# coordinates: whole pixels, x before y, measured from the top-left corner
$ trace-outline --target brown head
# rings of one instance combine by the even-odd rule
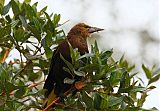
[[[92,35],[92,33],[104,30],[104,29],[99,28],[90,26],[83,23],[80,23],[76,25],[69,31],[71,32],[69,32],[67,37],[69,38],[71,35],[75,35],[80,36],[86,39],[86,38],[90,36],[91,33]]]

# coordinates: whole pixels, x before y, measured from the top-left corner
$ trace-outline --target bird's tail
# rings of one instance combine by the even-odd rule
[[[43,108],[45,108],[49,106],[56,98],[57,96],[54,92],[54,90],[51,90],[53,91],[49,94],[48,98],[45,99],[43,104]]]

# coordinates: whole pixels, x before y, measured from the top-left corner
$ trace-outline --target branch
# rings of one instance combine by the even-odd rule
[[[63,23],[61,24],[58,24],[58,28],[59,27],[65,24],[71,20],[68,20]]]
[[[9,53],[10,49],[8,48],[5,49],[6,51],[2,60],[1,63],[5,63],[4,62],[6,59]]]
[[[28,88],[31,89],[34,87],[38,86],[39,85],[45,81],[43,80],[41,81],[40,82],[31,84]]]

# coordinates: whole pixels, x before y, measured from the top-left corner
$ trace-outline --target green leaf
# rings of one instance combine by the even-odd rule
[[[133,90],[131,91],[136,92],[142,92],[146,90],[147,88],[140,86],[134,86]]]
[[[45,41],[48,47],[52,46],[53,45],[52,40],[52,32],[49,30],[47,30],[47,35],[45,37]]]
[[[87,53],[77,58],[76,61],[84,58],[93,57],[95,55],[92,53]]]
[[[3,14],[4,15],[6,15],[9,11],[11,7],[11,2],[9,2],[5,7],[4,5]]]
[[[42,38],[42,44],[44,48],[46,57],[49,59],[52,57],[52,51],[47,45],[44,38],[43,40]]]
[[[124,98],[124,102],[128,103],[129,105],[134,106],[134,102],[133,98],[129,97],[131,96],[126,96],[125,94]]]
[[[85,109],[84,104],[78,99],[76,103],[76,104],[78,108],[76,109],[82,109],[84,111]]]
[[[142,68],[145,73],[147,78],[150,79],[151,79],[152,75],[152,72],[143,64],[142,63]]]
[[[108,100],[109,104],[108,102],[109,107],[112,107],[119,104],[123,101],[124,97],[123,96],[119,97],[110,96],[109,98],[109,102]]]
[[[21,15],[20,14],[19,18],[22,23],[22,24],[27,30],[28,25],[25,17]]]
[[[0,38],[6,37],[4,36],[10,35],[11,31],[11,27],[12,26],[8,25],[2,28],[0,28]],[[4,39],[2,39],[2,40],[3,40]]]
[[[11,28],[14,28],[18,25],[19,21],[20,20],[12,20],[11,24]]]
[[[101,109],[105,109],[104,110],[108,108],[108,95],[103,95],[101,103],[101,107],[100,105]]]
[[[72,64],[66,60],[65,59],[60,53],[60,58],[63,60],[70,70],[72,72],[74,72],[74,68]]]
[[[117,91],[120,93],[128,93],[133,90],[134,86],[132,85],[126,88],[121,88]]]
[[[25,3],[29,4],[31,1],[32,0],[24,0]]]
[[[79,53],[77,48],[73,49],[73,48],[69,42],[70,41],[67,41],[69,46],[71,58],[72,58],[72,64],[75,65],[76,61],[76,60],[80,54]]]
[[[13,10],[14,16],[16,16],[20,14],[20,9],[18,5],[18,2],[17,4],[15,0],[11,0],[12,12]]]
[[[157,87],[153,86],[151,86],[146,89],[150,90],[155,89]]]
[[[128,73],[125,71],[122,75],[120,82],[120,88],[124,88],[126,84],[126,81]]]
[[[9,101],[7,102],[6,103],[6,104],[9,110],[13,110],[14,108],[14,101]]]
[[[63,66],[63,70],[67,72],[72,75],[72,73],[68,68],[64,67]]]
[[[3,6],[4,5],[0,4],[0,14],[3,14]]]
[[[21,98],[25,93],[25,88],[23,86],[19,88],[14,94],[15,97],[17,98]]]
[[[129,106],[125,108],[124,111],[141,111],[141,110],[138,110],[141,108],[132,106],[130,108]],[[145,110],[142,110],[142,111],[143,111]]]
[[[0,3],[3,7],[4,5],[5,0],[0,0]]]
[[[60,22],[60,16],[61,18],[60,14],[55,14],[54,17],[54,23],[57,27],[59,20]]]
[[[121,78],[121,73],[119,73],[116,71],[112,72],[111,72],[109,80],[112,86],[114,86],[118,84],[120,82]],[[123,83],[122,81],[121,83]]]
[[[144,102],[145,102],[147,95],[148,97],[147,92],[143,92],[140,99],[138,99],[137,105],[138,107],[142,107]]]
[[[110,81],[106,79],[106,80],[103,81],[103,85],[106,87],[109,92],[113,92],[114,91],[112,86],[111,85]]]
[[[79,76],[83,76],[84,77],[85,76],[85,72],[81,71],[76,71],[74,70],[75,75]]]
[[[111,58],[111,56],[113,52],[113,50],[109,51],[108,50],[104,52],[102,52],[100,56],[102,60],[106,62],[106,61],[110,56]]]
[[[17,41],[25,41],[26,40],[25,37],[25,33],[23,29],[21,28],[17,28],[19,29],[15,30],[14,37]]]
[[[24,2],[24,6],[26,13],[27,16],[30,21],[33,21],[33,17],[36,17],[36,12],[33,7],[32,8],[29,4],[25,4]]]
[[[40,31],[42,30],[42,26],[38,19],[36,18],[38,17],[33,17],[33,20],[35,28]]]
[[[160,78],[160,73],[156,75],[151,78],[150,79],[148,83],[148,85],[159,80]]]
[[[130,72],[135,68],[135,65],[132,65],[127,69],[129,73]]]
[[[26,50],[24,51],[26,51],[25,54],[24,54],[27,59],[30,60],[40,59],[41,57],[41,55],[31,55],[30,53],[26,53],[28,51],[34,51],[31,49],[26,45]]]
[[[92,72],[95,71],[99,70],[99,64],[89,64],[83,67],[80,67],[79,70],[90,73],[94,73]]]
[[[18,81],[17,79],[17,85],[21,87],[24,86],[25,86],[25,82],[19,79]]]
[[[18,88],[13,84],[10,82],[6,81],[5,83],[5,87],[8,94],[15,90],[16,89]]]
[[[94,45],[91,45],[91,53],[96,53],[94,54],[99,53],[99,49],[97,43],[97,41],[95,41]]]
[[[39,30],[36,29],[35,26],[31,26],[29,24],[27,29],[29,29],[33,34],[35,38],[37,38],[38,41],[42,40],[41,39],[41,35],[39,31]]]
[[[124,60],[124,55],[120,58],[119,63],[122,64]]]
[[[40,75],[40,73],[30,73],[28,77],[29,80],[34,82],[37,78],[38,80],[38,78]]]
[[[82,91],[82,99],[85,104],[86,104],[87,110],[89,110],[93,108],[93,100],[89,94],[85,91]]]
[[[42,8],[38,14],[40,17],[43,13],[44,12],[47,10],[47,6],[43,8],[43,10]]]
[[[9,79],[9,73],[10,71],[8,66],[6,62],[2,63],[4,64],[0,64],[0,80],[2,80],[2,82]]]
[[[55,32],[55,27],[51,20],[49,15],[45,12],[44,13],[47,19],[47,23],[46,23],[44,28],[50,30],[51,32]]]
[[[18,76],[18,75],[22,77],[20,78],[23,78],[25,74],[28,78],[29,74],[33,73],[33,63],[34,62],[30,61],[29,65],[26,66],[25,69],[26,70],[20,69],[24,71],[22,73],[20,70],[20,74],[18,71],[17,74],[14,76]]]
[[[38,2],[35,2],[32,6],[32,7],[35,12],[36,15],[37,11]]]
[[[94,93],[94,108],[98,110],[102,109],[101,108],[101,104],[102,98],[99,93]]]
[[[73,84],[75,81],[75,79],[65,78],[64,81],[64,83],[69,84]]]
[[[1,47],[0,58],[0,60],[1,62],[3,58],[5,53],[5,48]]]

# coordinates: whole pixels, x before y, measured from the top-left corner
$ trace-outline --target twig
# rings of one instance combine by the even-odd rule
[[[20,61],[15,61],[13,62],[11,61],[7,64],[11,65],[16,64],[26,63],[27,62],[22,62],[20,63]]]
[[[71,20],[68,20],[63,23],[61,24],[58,24],[58,28],[59,27],[65,24]]]
[[[9,53],[10,49],[8,48],[5,49],[6,51],[2,60],[1,63],[5,63],[4,62],[6,59]]]
[[[33,62],[31,60],[27,61],[25,66],[18,72],[17,73],[15,76],[14,75],[12,79],[16,78],[18,75],[22,75],[21,74],[25,69],[26,71],[26,68]]]
[[[39,85],[45,81],[43,80],[41,81],[40,82],[31,84],[28,88],[31,89],[34,87],[38,86]]]

